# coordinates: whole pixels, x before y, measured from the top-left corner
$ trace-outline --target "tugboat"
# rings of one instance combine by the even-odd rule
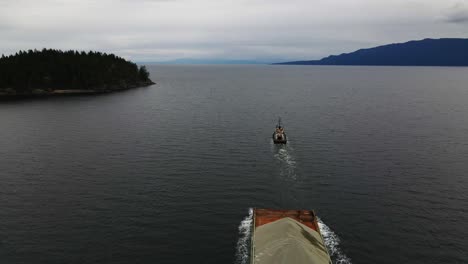
[[[275,131],[272,136],[274,144],[285,144],[287,143],[287,139],[286,135],[284,131],[284,129],[281,125],[281,119],[279,119]]]
[[[311,210],[285,210],[263,209],[254,209],[251,240],[251,251],[250,264],[332,264],[331,259],[320,231],[315,213]]]

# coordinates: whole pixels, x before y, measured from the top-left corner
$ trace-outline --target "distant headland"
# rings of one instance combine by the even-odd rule
[[[21,51],[13,55],[0,57],[0,97],[23,96],[58,95],[71,94],[90,94],[110,92],[146,86],[154,84],[149,78],[149,73],[145,66],[138,67],[135,63],[126,60],[113,54],[89,51],[90,52],[68,51],[49,49]]]
[[[274,63],[281,65],[358,65],[381,66],[468,66],[468,39],[450,38],[442,39],[427,39],[416,41],[411,41],[404,43],[392,44],[366,49],[361,49],[355,52],[329,56],[319,60],[291,61],[293,62]]]

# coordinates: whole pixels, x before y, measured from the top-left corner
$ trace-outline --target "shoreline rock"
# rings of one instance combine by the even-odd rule
[[[105,85],[101,87],[97,87],[90,89],[33,89],[29,92],[25,93],[17,93],[13,88],[0,89],[0,98],[33,97],[51,96],[72,95],[85,95],[102,94],[115,92],[139,88],[147,87],[156,84],[152,81],[143,82],[128,84],[124,81],[118,85]]]

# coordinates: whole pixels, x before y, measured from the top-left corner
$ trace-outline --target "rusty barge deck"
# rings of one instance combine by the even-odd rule
[[[255,224],[255,228],[278,220],[287,217],[291,218],[311,228],[317,232],[319,232],[319,228],[317,220],[315,214],[313,210],[288,210],[266,209],[254,209]]]

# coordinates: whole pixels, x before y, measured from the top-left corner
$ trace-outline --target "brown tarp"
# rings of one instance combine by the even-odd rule
[[[253,259],[252,263],[257,264],[330,264],[331,261],[321,235],[314,230],[302,224],[291,218],[287,217],[276,221],[256,228],[253,235]]]

